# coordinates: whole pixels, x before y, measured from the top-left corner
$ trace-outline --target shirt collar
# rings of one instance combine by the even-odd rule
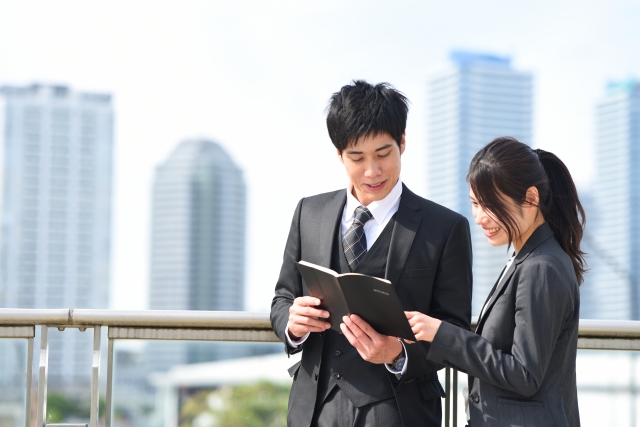
[[[373,216],[373,218],[378,224],[382,224],[392,210],[394,206],[398,206],[402,191],[402,182],[400,177],[397,182],[388,195],[384,199],[370,203],[367,207]],[[346,220],[352,218],[355,210],[355,209],[362,204],[352,195],[353,187],[351,183],[347,188],[347,198],[344,213],[344,219]]]

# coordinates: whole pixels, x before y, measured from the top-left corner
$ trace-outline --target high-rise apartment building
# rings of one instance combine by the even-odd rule
[[[246,191],[242,171],[220,145],[208,140],[188,140],[179,145],[164,163],[157,167],[153,189],[151,259],[150,309],[201,310],[242,310],[244,306],[244,287],[246,208]],[[219,344],[205,345],[156,342],[149,345],[148,364],[149,370],[163,370],[173,365],[214,360],[226,357],[227,347]]]
[[[532,76],[530,72],[514,70],[508,57],[457,51],[451,53],[451,63],[449,67],[430,79],[428,88],[429,108],[428,112],[427,173],[427,197],[466,216],[470,221],[473,249],[473,315],[478,315],[486,297],[509,257],[506,247],[491,248],[484,236],[482,229],[475,225],[472,215],[466,178],[470,161],[477,151],[497,137],[512,136],[530,145],[532,137]]]
[[[110,95],[74,91],[64,86],[33,85],[24,87],[8,86],[0,87],[0,157],[2,164],[1,180],[0,279],[0,307],[25,308],[107,308],[109,279],[113,132],[113,109]],[[50,333],[49,379],[52,388],[89,385],[92,347],[91,332],[69,331]],[[0,360],[0,369],[14,372],[20,377],[20,371]],[[12,357],[13,351],[0,351],[0,358]],[[14,362],[24,364],[18,356]],[[3,376],[8,382],[11,375]]]
[[[582,292],[588,301],[598,301],[590,306],[588,317],[608,319],[629,319],[640,320],[640,170],[640,87],[640,81],[631,80],[609,84],[605,96],[597,103],[596,120],[597,129],[596,140],[596,171],[593,184],[593,215],[588,213],[589,227],[593,232],[588,234],[589,260],[593,270],[588,274]]]

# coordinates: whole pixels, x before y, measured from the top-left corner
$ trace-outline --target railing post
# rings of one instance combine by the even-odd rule
[[[93,346],[93,360],[92,367],[91,390],[90,424],[89,422],[89,427],[98,427],[99,409],[99,385],[100,351],[101,329],[100,325],[94,325]]]
[[[451,368],[446,367],[445,384],[445,427],[450,427],[450,410],[451,388]]]
[[[28,338],[27,351],[26,381],[25,382],[26,393],[25,412],[25,427],[31,427],[31,408],[33,373],[33,354],[34,338]]]
[[[48,331],[49,327],[45,325],[40,326],[41,340],[39,362],[38,384],[37,407],[37,422],[36,427],[44,427],[46,420],[47,390],[48,362]]]
[[[114,340],[111,338],[108,339],[107,368],[106,400],[105,417],[105,427],[111,427],[112,409],[113,381],[114,350]]]
[[[458,389],[458,371],[454,369],[453,372],[453,381],[452,404],[452,423],[453,427],[457,427],[457,411]]]

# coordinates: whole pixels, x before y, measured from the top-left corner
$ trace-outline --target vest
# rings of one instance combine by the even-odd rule
[[[386,367],[381,364],[373,364],[364,360],[353,346],[348,341],[345,336],[330,329],[324,332],[324,342],[317,389],[316,408],[320,406],[334,387],[340,387],[356,407],[358,407],[389,398],[394,396]],[[395,221],[395,214],[378,238],[353,272],[384,278],[389,249]],[[341,274],[351,272],[343,248],[341,227],[338,226],[337,242],[333,246],[331,268]]]

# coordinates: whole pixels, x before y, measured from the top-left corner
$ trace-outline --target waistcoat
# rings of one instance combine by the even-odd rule
[[[334,387],[339,386],[357,408],[361,406],[392,397],[393,391],[388,377],[389,373],[383,364],[373,364],[364,360],[357,351],[348,341],[345,336],[333,330],[325,331],[323,350],[319,374],[316,407],[319,407]],[[381,278],[385,277],[386,266],[395,220],[395,214],[353,272]],[[341,227],[338,226],[337,242],[333,246],[331,268],[341,274],[351,272],[343,248]]]

